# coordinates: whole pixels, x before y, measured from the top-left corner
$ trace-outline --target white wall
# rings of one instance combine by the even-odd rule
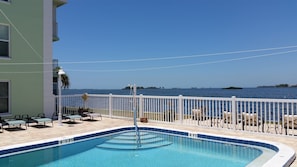
[[[43,0],[44,6],[43,4],[44,12],[44,24],[43,43],[44,41],[43,50],[43,55],[44,67],[43,65],[44,75],[44,84],[43,82],[44,90],[44,112],[47,117],[51,117],[53,113],[55,110],[55,102],[53,93],[53,84],[52,77],[53,79],[52,68],[52,58],[53,50],[52,52],[53,46],[53,0]]]

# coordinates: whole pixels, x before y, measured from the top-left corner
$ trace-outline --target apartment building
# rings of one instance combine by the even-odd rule
[[[57,32],[56,12],[57,8],[67,3],[67,0],[0,0],[0,117],[29,114],[27,115],[32,116],[43,113],[50,117],[55,110],[55,101],[53,93],[53,76],[52,53],[52,48],[53,42],[59,40]]]

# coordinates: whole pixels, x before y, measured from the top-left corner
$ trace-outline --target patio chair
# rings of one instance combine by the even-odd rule
[[[89,120],[94,120],[95,117],[100,117],[102,121],[102,115],[100,113],[96,113],[91,111],[89,111],[89,108],[85,109],[83,108],[79,108],[78,110],[78,114],[83,118],[81,119],[85,118],[89,118]]]
[[[284,115],[283,117],[284,125],[285,133],[287,136],[287,129],[297,129],[297,115]]]
[[[204,121],[208,119],[207,112],[206,114],[206,109],[204,108],[195,108],[197,109],[192,109],[192,118],[193,120],[197,120],[198,121],[198,125],[199,125],[199,121]]]
[[[242,128],[244,131],[244,127],[247,126],[257,126],[259,132],[259,128],[261,124],[262,125],[262,132],[264,132],[264,126],[262,124],[263,124],[263,120],[261,120],[257,114],[258,113],[247,113],[243,112],[242,115]]]
[[[226,123],[228,128],[229,128],[229,124],[232,124],[232,113],[228,111],[224,111],[223,114],[223,119],[224,123]]]
[[[232,123],[232,113],[228,111],[224,111],[223,113],[223,117],[224,123],[228,123],[228,124]]]
[[[52,127],[53,125],[53,120],[50,118],[45,117],[44,113],[41,113],[39,114],[35,117],[31,117],[27,120],[29,120],[28,122],[28,126],[30,122],[33,122],[37,124],[38,125],[43,124],[43,126],[46,126],[46,123],[52,123]]]
[[[233,119],[232,112],[228,111],[223,111],[223,122],[227,124],[227,128],[229,128],[229,125],[232,124],[233,124]],[[241,122],[241,119],[237,117],[237,112],[236,114],[235,123],[236,125]]]

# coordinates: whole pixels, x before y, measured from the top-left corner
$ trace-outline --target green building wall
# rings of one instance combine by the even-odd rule
[[[44,75],[51,72],[44,71],[44,56],[47,56],[44,51],[45,46],[44,41],[44,0],[12,0],[11,3],[0,3],[0,24],[5,24],[10,25],[10,58],[0,58],[0,81],[8,81],[10,84],[10,107],[9,114],[10,116],[27,114],[31,116],[44,112],[44,98],[51,95],[49,91],[47,96],[45,95],[44,86],[45,79]],[[52,78],[48,78],[47,82],[49,83]],[[51,57],[47,58],[51,60]]]

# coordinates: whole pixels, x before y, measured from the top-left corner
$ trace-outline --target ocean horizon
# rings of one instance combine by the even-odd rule
[[[142,94],[142,95],[161,96],[177,96],[181,95],[184,96],[207,97],[230,97],[235,96],[239,98],[262,98],[285,99],[297,99],[297,87],[279,88],[274,87],[272,88],[250,88],[234,89],[212,88],[174,88],[166,89],[168,88],[148,89],[137,89],[137,95]],[[82,94],[86,93],[91,94],[103,94],[126,95],[131,95],[131,91],[128,89],[63,89],[62,92],[63,95],[67,95]]]

